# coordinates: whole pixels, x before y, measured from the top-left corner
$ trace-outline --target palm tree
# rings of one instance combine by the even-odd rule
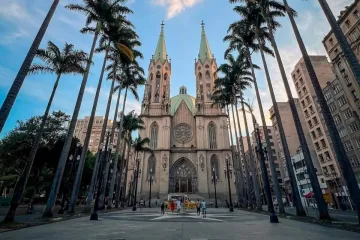
[[[244,91],[247,87],[251,86],[252,79],[251,77],[251,72],[249,72],[250,65],[246,58],[244,54],[240,53],[235,60],[231,54],[225,55],[228,62],[227,64],[223,64],[219,67],[218,71],[224,73],[227,79],[218,79],[216,84],[222,84],[231,91],[231,99],[232,105],[237,103],[236,97],[237,93]],[[253,183],[256,201],[257,208],[261,210],[261,204],[259,184],[257,178],[253,178]],[[239,143],[239,139],[237,136],[236,125],[235,128],[235,133],[238,145],[238,148],[242,150],[242,153],[245,159],[246,158],[243,146],[242,135],[240,138],[241,144]],[[254,158],[251,151],[249,151],[251,170],[254,175],[256,172]],[[249,145],[250,143],[250,138],[249,133],[247,130],[247,139]],[[248,171],[246,171],[247,182],[249,180]],[[238,124],[239,132],[241,133],[240,123]],[[232,111],[234,122],[235,123],[234,111]],[[251,192],[248,186],[248,194],[252,193]],[[251,208],[252,208],[252,204],[249,204]],[[246,163],[246,159],[244,162]]]
[[[75,127],[80,109],[87,81],[97,40],[101,29],[110,29],[116,25],[118,15],[131,13],[131,10],[118,4],[120,2],[124,2],[124,0],[83,0],[85,5],[75,4],[71,4],[66,6],[68,9],[81,12],[87,16],[85,26],[86,27],[95,22],[97,25],[97,30],[95,33],[86,67],[85,73],[82,81],[69,128],[60,157],[58,167],[56,171],[47,202],[43,215],[45,217],[53,215],[52,210],[55,203],[61,182],[67,158],[71,144],[72,137],[74,133]]]
[[[122,179],[122,175],[124,168],[126,172],[127,170],[124,165],[126,143],[128,143],[128,148],[127,146],[128,151],[130,150],[131,146],[130,142],[132,133],[137,130],[144,129],[144,123],[142,119],[136,114],[134,110],[132,110],[132,111],[123,117],[122,126],[123,124],[122,131],[122,137],[124,140],[124,144],[122,157],[120,162],[119,163],[120,166],[119,171],[119,179]],[[116,177],[116,171],[113,171],[113,175],[111,176],[111,180],[109,192],[110,194],[109,198],[109,202],[111,203],[113,198],[113,194]],[[121,183],[120,182],[120,187],[119,189],[125,188],[126,184],[126,179],[125,177],[124,183],[121,187]],[[114,166],[116,166],[118,162],[114,161]],[[118,128],[120,129],[120,121],[118,124]],[[128,152],[127,157],[129,154]],[[127,160],[126,163],[128,162]]]
[[[106,64],[108,57],[109,52],[111,49],[111,45],[115,46],[114,48],[120,44],[121,46],[118,51],[125,55],[126,57],[131,58],[133,54],[127,54],[132,51],[127,46],[131,37],[137,37],[137,35],[131,30],[132,24],[121,15],[118,18],[118,26],[110,29],[100,29],[91,27],[85,27],[80,31],[83,33],[96,33],[99,29],[101,36],[99,42],[100,47],[95,51],[98,52],[105,51],[105,56],[103,62],[102,68],[96,91],[93,105],[86,134],[79,164],[73,188],[70,202],[69,207],[69,212],[72,213],[74,212],[75,204],[77,199],[80,186],[81,179],[89,144],[98,101],[99,96]],[[110,142],[112,144],[114,136],[114,131],[112,131]],[[120,94],[119,94],[116,105],[118,106]],[[117,108],[116,107],[115,118],[114,122],[116,119]],[[116,38],[113,36],[120,36],[120,38]],[[129,34],[134,34],[130,36]]]
[[[0,133],[1,133],[7,119],[15,101],[25,79],[26,75],[27,75],[33,60],[36,55],[37,51],[50,22],[59,3],[59,0],[54,0],[34,40],[22,64],[12,85],[4,101],[0,110]]]
[[[329,219],[330,217],[328,211],[317,176],[312,160],[311,156],[301,124],[300,120],[290,88],[281,58],[274,36],[274,31],[281,25],[274,18],[280,16],[285,16],[286,9],[284,5],[274,0],[260,0],[253,3],[248,3],[246,6],[249,10],[247,14],[258,21],[258,24],[265,22],[269,32],[269,39],[273,48],[279,67],[290,107],[299,139],[304,155],[305,160],[308,170],[310,180],[318,207],[320,219]],[[281,125],[283,124],[278,124],[280,136],[286,140],[285,134]],[[276,118],[278,119],[277,108],[274,103],[274,110]],[[286,165],[291,166],[291,159]],[[229,0],[234,2],[243,0]],[[269,74],[265,70],[266,75],[269,76]],[[294,170],[290,166],[288,169]],[[262,53],[263,61],[265,59]],[[293,10],[293,14],[297,13]],[[269,82],[271,78],[267,78]],[[286,157],[287,153],[284,151]]]
[[[231,51],[236,50],[239,52],[243,52],[247,57],[249,62],[256,94],[258,104],[260,112],[266,142],[268,149],[271,149],[271,145],[266,127],[266,122],[263,109],[260,95],[255,75],[254,68],[259,68],[252,63],[250,48],[253,52],[257,52],[260,48],[260,44],[256,42],[256,36],[254,31],[252,31],[250,24],[243,24],[240,22],[236,22],[230,25],[228,32],[231,32],[224,39],[224,41],[229,41],[229,46],[225,53],[226,54]],[[284,208],[282,202],[280,187],[278,183],[274,161],[270,157],[270,163],[272,171],[272,174],[275,186],[275,190],[277,194],[279,206],[279,209],[282,213]],[[262,50],[267,53],[272,54],[272,51],[264,45],[262,45]],[[303,212],[302,205],[297,205],[297,213]],[[262,28],[263,36],[265,38],[267,38],[266,28]],[[292,185],[294,191],[298,191],[297,185]]]
[[[48,116],[53,99],[58,86],[59,81],[62,75],[67,74],[83,74],[85,70],[83,65],[86,63],[88,55],[82,51],[74,50],[74,46],[71,44],[65,44],[63,51],[60,50],[53,42],[49,41],[46,49],[37,49],[36,56],[45,62],[45,65],[41,64],[34,64],[29,68],[29,73],[33,74],[42,73],[55,73],[57,76],[44,114],[42,118],[40,126],[37,132],[29,154],[29,156],[23,171],[20,176],[16,185],[10,207],[7,215],[5,219],[6,222],[14,221],[15,212],[22,199],[23,194],[27,184],[27,181],[31,172],[32,166],[37,152]]]
[[[313,87],[315,91],[316,97],[323,115],[325,123],[327,127],[336,155],[336,157],[340,165],[341,169],[352,199],[356,207],[359,221],[360,224],[360,191],[352,168],[342,143],[333,118],[331,114],[325,98],[322,91],[317,77],[304,43],[301,36],[294,19],[294,16],[286,0],[283,0],[284,4],[297,40],[300,49],[304,60],[305,66],[309,74],[310,79]]]
[[[352,72],[353,72],[355,79],[360,86],[360,66],[355,54],[344,34],[340,27],[340,26],[332,12],[326,0],[318,0],[323,11],[329,23],[342,51],[343,51],[345,58],[346,58]],[[358,197],[357,200],[358,203],[356,203],[358,209],[360,208],[359,204],[360,200],[359,199],[360,197]],[[356,210],[358,211],[358,215],[360,214],[360,210]],[[350,193],[354,190],[349,189]],[[352,184],[356,187],[358,185]],[[359,196],[359,193],[356,195]],[[360,218],[359,216],[359,220],[360,222]],[[354,193],[351,194],[355,194],[355,191]]]
[[[151,152],[149,153],[153,154],[153,152],[148,146],[150,142],[150,139],[146,137],[147,138],[142,139],[139,135],[134,141],[132,147],[135,153],[135,159],[137,164],[137,168],[135,169],[139,170],[140,163],[140,159],[138,159],[138,154],[141,152]],[[134,189],[135,191],[133,203],[133,210],[136,210],[136,206],[137,190],[137,183],[138,177],[137,177],[134,179],[135,183],[135,187]]]

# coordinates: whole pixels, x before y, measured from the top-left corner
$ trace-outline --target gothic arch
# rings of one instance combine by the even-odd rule
[[[150,81],[153,80],[153,73],[150,73]]]
[[[158,138],[159,126],[155,120],[151,125],[150,128],[150,148],[153,149],[157,149],[158,142]]]
[[[164,76],[164,81],[167,81],[168,79],[168,73],[165,73]]]
[[[219,166],[219,162],[218,158],[216,154],[213,154],[211,157],[211,172],[213,172],[213,168],[215,170],[215,174],[218,178],[219,177],[219,173],[220,169]]]
[[[210,80],[210,72],[208,71],[207,70],[205,74],[206,80]]]
[[[216,135],[216,126],[214,122],[212,120],[208,125],[208,136],[209,148],[211,149],[215,149],[217,148]]]
[[[160,71],[157,71],[156,74],[156,78],[158,78],[156,79],[161,78],[161,76]]]
[[[148,162],[147,177],[148,175],[147,179],[150,180],[150,176],[153,176],[153,180],[156,172],[156,159],[154,155],[153,154],[149,157]]]
[[[179,159],[171,166],[169,173],[169,193],[181,192],[182,193],[196,193],[197,191],[197,173],[195,165],[188,159],[183,157]]]
[[[200,82],[202,81],[202,73],[199,73],[198,76],[199,83]]]

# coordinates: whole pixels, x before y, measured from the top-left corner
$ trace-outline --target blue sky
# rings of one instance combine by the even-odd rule
[[[211,49],[217,60],[219,66],[223,61],[223,54],[227,44],[222,41],[229,24],[239,18],[232,10],[233,6],[226,1],[212,0],[131,0],[126,4],[135,12],[130,17],[141,39],[142,45],[140,49],[144,56],[140,63],[147,70],[151,55],[154,53],[159,34],[161,21],[165,20],[165,36],[168,54],[172,61],[171,92],[172,97],[177,94],[180,85],[187,85],[189,95],[195,95],[194,60],[197,56],[199,49],[201,29],[200,24],[203,19],[205,23],[206,32]],[[0,0],[1,7],[0,12],[0,105],[2,103],[35,35],[51,4],[52,0]],[[55,75],[35,75],[27,77],[13,108],[3,131],[0,136],[5,134],[15,126],[17,120],[25,120],[32,116],[42,114],[46,106],[55,79]],[[92,36],[79,33],[80,29],[84,26],[84,18],[80,13],[67,11],[64,6],[69,3],[80,3],[82,0],[61,0],[59,5],[41,45],[43,49],[50,39],[61,48],[65,42],[74,44],[76,48],[89,52]],[[326,54],[321,41],[330,28],[316,0],[303,1],[299,0],[288,0],[289,4],[298,11],[299,16],[297,22],[310,54]],[[301,56],[287,18],[279,20],[283,26],[276,34],[276,39],[278,43],[288,76]],[[62,110],[68,114],[72,114],[81,80],[81,76],[63,76],[61,81],[52,106],[52,110]],[[103,58],[103,54],[96,54],[87,85],[79,117],[90,115],[91,108]],[[287,101],[275,59],[268,58],[270,71],[276,93],[277,101]],[[269,109],[272,105],[263,73],[258,70],[257,75],[265,110]],[[106,81],[103,86],[97,111],[97,115],[104,115],[110,82]],[[327,0],[336,16],[346,6],[354,0]],[[127,111],[134,109],[140,111],[140,104],[131,96],[126,105]],[[246,91],[246,97],[253,99],[255,95],[253,88]],[[259,56],[254,56],[255,63],[262,67]],[[139,91],[142,100],[143,87]]]

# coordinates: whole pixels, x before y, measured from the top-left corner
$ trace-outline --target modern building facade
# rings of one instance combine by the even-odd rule
[[[188,95],[186,86],[181,87],[178,95],[170,98],[171,72],[171,63],[167,56],[163,24],[157,46],[149,65],[149,74],[142,103],[141,116],[145,123],[145,129],[139,131],[139,135],[143,138],[147,137],[151,140],[150,147],[154,153],[146,152],[141,154],[136,161],[140,161],[141,175],[138,182],[138,192],[141,198],[147,198],[150,190],[149,179],[153,178],[152,193],[161,198],[165,198],[169,193],[184,194],[194,197],[199,196],[206,198],[214,198],[214,187],[212,181],[212,170],[214,167],[217,180],[217,197],[224,200],[229,196],[227,180],[225,176],[224,168],[228,159],[232,165],[232,155],[229,140],[228,119],[224,111],[218,106],[213,104],[211,97],[216,77],[215,73],[217,69],[216,60],[211,52],[205,32],[204,25],[202,25],[201,40],[199,54],[194,66],[196,82],[196,97]],[[235,186],[232,178],[231,183],[231,189],[234,200],[236,195]]]
[[[93,153],[97,153],[99,144],[100,140],[100,137],[104,121],[104,117],[102,116],[95,116],[92,128],[90,140],[88,150]],[[84,143],[90,118],[90,116],[87,116],[83,119],[78,119],[75,127],[74,136],[78,138],[82,144]],[[115,129],[115,132],[113,144],[113,149],[117,148],[116,147],[117,142],[118,138],[118,131],[119,130]],[[112,130],[113,122],[112,120],[108,120],[107,127],[107,131],[111,131]]]

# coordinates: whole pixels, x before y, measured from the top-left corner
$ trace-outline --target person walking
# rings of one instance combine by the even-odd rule
[[[164,215],[165,213],[165,209],[164,211],[165,207],[164,201],[161,205],[161,215]]]
[[[200,216],[200,212],[201,204],[198,198],[196,204],[197,212],[197,216]]]
[[[202,208],[202,212],[203,218],[206,218],[206,204],[205,200],[202,200],[201,206]]]

